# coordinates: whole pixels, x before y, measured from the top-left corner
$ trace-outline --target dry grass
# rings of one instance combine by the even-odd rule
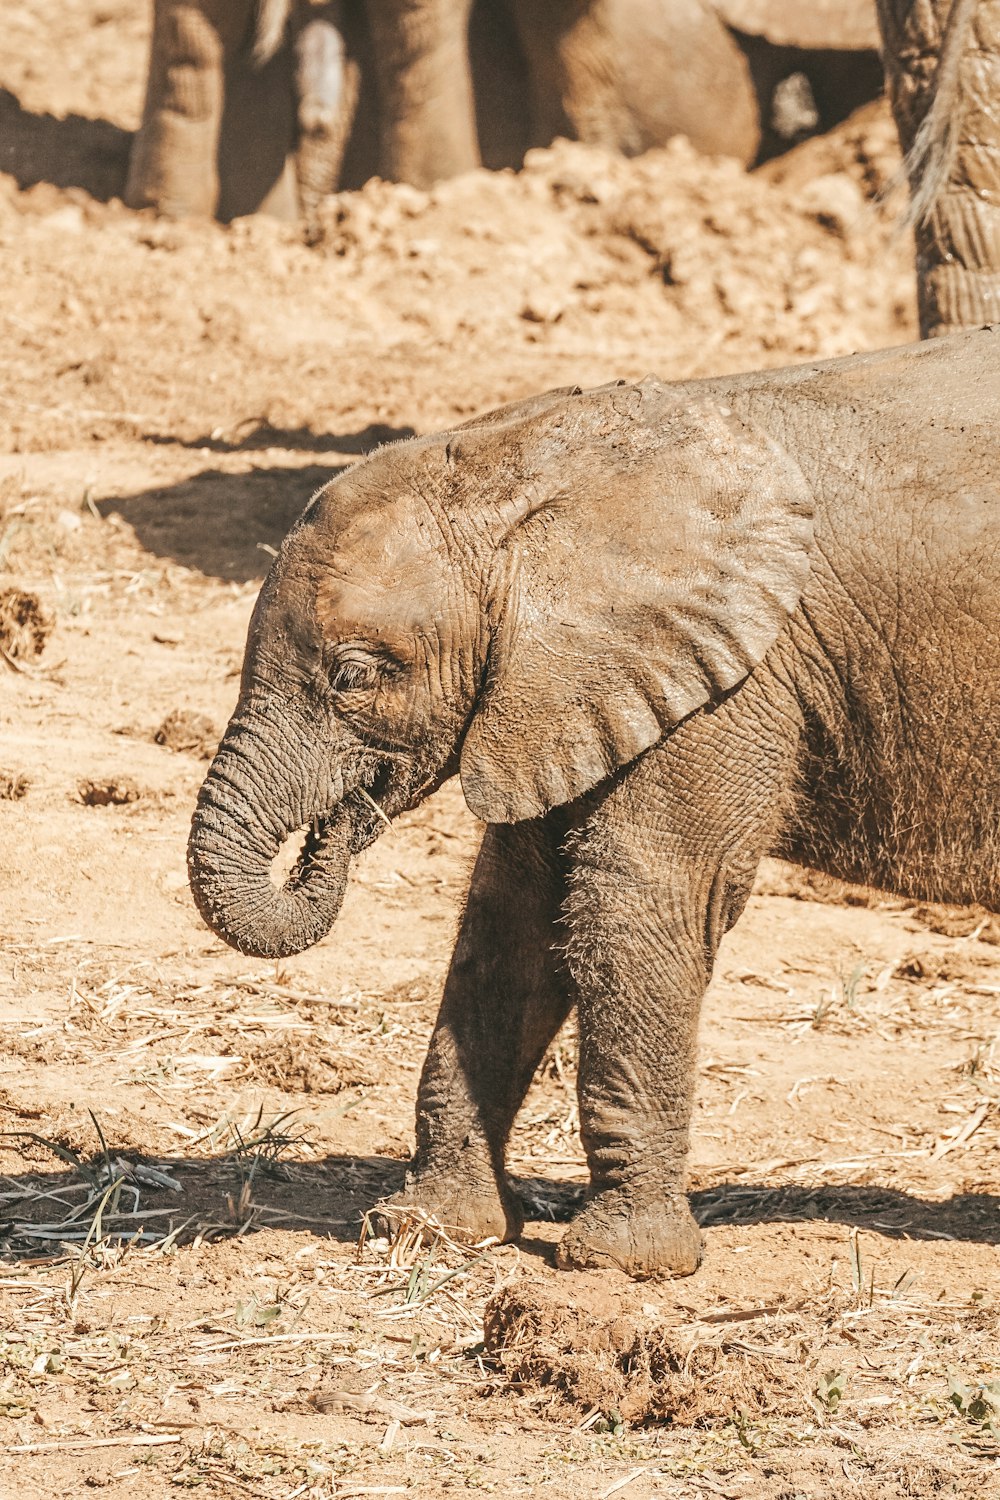
[[[40,1108],[5,1144],[0,1210],[6,1267],[0,1278],[0,1414],[18,1463],[74,1454],[101,1474],[133,1470],[168,1488],[279,1499],[482,1488],[475,1446],[510,1428],[532,1479],[525,1493],[577,1494],[584,1471],[592,1493],[738,1493],[791,1494],[805,1472],[853,1474],[851,1493],[878,1500],[935,1492],[976,1495],[998,1459],[995,1306],[988,1274],[973,1292],[943,1293],[905,1237],[916,1200],[873,1188],[866,1230],[835,1221],[859,1212],[856,1184],[874,1170],[911,1192],[988,1155],[998,1128],[996,1045],[974,1022],[991,983],[988,951],[967,943],[904,947],[898,960],[845,958],[725,980],[737,1016],[752,996],[755,1025],[820,1059],[788,1086],[779,1156],[740,1132],[747,1110],[776,1091],[766,1050],[749,1059],[717,1032],[703,1062],[704,1135],[723,1122],[743,1148],[738,1158],[698,1165],[697,1211],[710,1233],[710,1274],[691,1282],[635,1287],[619,1278],[555,1277],[535,1236],[571,1211],[581,1175],[572,1029],[550,1050],[519,1123],[513,1161],[536,1221],[524,1246],[474,1246],[418,1210],[390,1212],[390,1234],[377,1238],[364,1212],[388,1187],[384,1168],[339,1143],[356,1113],[407,1113],[433,1008],[433,980],[385,994],[326,995],[279,967],[206,978],[176,962],[125,962],[108,949],[95,953],[71,941],[18,951],[25,973],[65,974],[63,1008],[4,1026],[27,1076],[61,1049],[77,1077],[103,1079],[117,1108]],[[908,1125],[883,1145],[855,1118],[853,1151],[839,1152],[829,1118],[844,1088],[830,1048],[902,1030],[907,1044],[950,1053],[924,1134]],[[790,1218],[807,1239],[819,1224],[835,1242],[796,1277],[796,1241],[784,1253],[780,1293],[754,1298],[729,1290],[726,1244],[753,1244]],[[974,1221],[943,1206],[928,1244],[943,1257]],[[7,1116],[29,1114],[28,1094],[10,1077]],[[835,996],[815,1025],[817,996]]]

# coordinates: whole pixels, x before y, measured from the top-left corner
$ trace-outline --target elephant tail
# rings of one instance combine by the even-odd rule
[[[250,50],[253,63],[260,68],[271,60],[280,48],[285,36],[293,0],[256,0]]]
[[[915,184],[906,218],[910,226],[927,222],[951,173],[961,127],[960,70],[978,0],[952,0],[944,31],[933,86],[932,100],[916,133],[904,163],[904,171],[911,184]]]

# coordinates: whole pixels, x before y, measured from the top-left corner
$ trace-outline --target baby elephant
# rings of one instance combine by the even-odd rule
[[[339,909],[351,856],[377,836],[382,823],[460,773],[467,804],[487,827],[420,1086],[415,1153],[403,1197],[474,1236],[517,1237],[523,1215],[504,1173],[505,1142],[536,1066],[573,1005],[580,1032],[579,1107],[591,1192],[557,1250],[562,1267],[617,1266],[636,1276],[696,1269],[702,1244],[684,1194],[699,1011],[720,939],[742,911],[760,859],[767,852],[916,898],[1000,905],[1000,327],[822,364],[671,385],[655,380],[552,392],[496,411],[460,429],[383,448],[320,491],[287,538],[253,612],[238,706],[199,798],[188,854],[193,892],[206,922],[240,951],[268,957],[297,952],[326,934]],[[279,890],[269,872],[282,841],[303,827],[310,830],[297,868]]]

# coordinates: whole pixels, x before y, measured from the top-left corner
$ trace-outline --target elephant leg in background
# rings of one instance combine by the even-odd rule
[[[788,748],[780,743],[790,705],[760,702],[758,712],[748,712],[743,697],[684,723],[665,744],[638,761],[600,803],[568,845],[567,958],[576,989],[580,1035],[579,1087],[581,1131],[592,1178],[588,1200],[565,1233],[556,1255],[561,1268],[616,1266],[633,1276],[692,1273],[700,1263],[703,1243],[685,1194],[699,1012],[719,942],[745,906],[760,859],[772,842],[791,776]]]
[[[260,210],[291,219],[298,214],[292,155],[295,130],[290,43],[284,42],[275,55],[259,67],[250,56],[256,0],[155,0],[153,33],[143,119],[132,149],[124,200],[132,207],[153,207],[169,217],[193,216],[230,218]]]
[[[761,131],[760,113],[750,65],[732,33],[703,0],[545,0],[512,0],[514,17],[531,76],[532,144],[547,144],[559,134],[634,155],[684,133],[701,152],[730,155],[749,165],[757,155]]]
[[[916,222],[918,301],[922,337],[929,337],[1000,321],[1000,0],[978,0],[970,21],[955,38],[960,52],[954,103],[950,110],[955,135],[954,149],[945,153],[946,178],[932,197],[930,209]],[[887,81],[903,150],[909,154],[932,104],[942,49],[952,11],[961,22],[962,0],[877,0]],[[915,162],[910,185],[918,194],[923,178],[923,163]]]
[[[475,868],[465,913],[421,1079],[417,1105],[416,1150],[404,1190],[391,1202],[414,1203],[478,1239],[490,1236],[511,1240],[521,1232],[524,1214],[505,1177],[504,1152],[511,1126],[537,1067],[571,1007],[569,983],[556,951],[562,935],[558,925],[564,889],[560,836],[565,820],[556,815],[538,822],[488,826]]]
[[[382,172],[389,178],[424,187],[480,165],[469,54],[469,23],[471,0],[367,0],[366,7],[379,100],[382,140]]]
[[[346,31],[353,14],[349,14],[343,0],[330,0],[323,4],[314,4],[300,10],[294,36],[295,80],[298,138],[295,162],[299,201],[303,214],[310,219],[322,199],[339,187],[342,167],[359,100],[360,71],[355,40]]]

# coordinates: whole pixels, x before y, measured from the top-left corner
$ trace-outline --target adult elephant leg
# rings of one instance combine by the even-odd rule
[[[296,120],[293,49],[288,27],[281,31],[270,56],[255,55],[254,40],[255,0],[214,0],[217,23],[224,46],[224,102],[218,142],[219,193],[216,214],[224,222],[256,212],[287,220],[297,219],[299,211],[295,164]]]
[[[380,107],[384,175],[422,188],[480,165],[469,57],[469,17],[471,0],[368,0],[367,11]]]
[[[1000,320],[1000,0],[878,0],[886,76],[902,146],[909,158],[916,222],[918,297],[921,335],[931,337]]]
[[[124,200],[133,208],[152,207],[167,217],[233,217],[260,210],[291,219],[298,211],[292,155],[295,129],[290,42],[283,32],[272,55],[260,60],[254,54],[254,26],[258,11],[257,0],[154,0],[154,21],[144,115],[131,154]]]
[[[591,1172],[589,1199],[566,1232],[556,1254],[562,1268],[615,1266],[634,1276],[692,1273],[700,1263],[703,1244],[684,1191],[694,1084],[698,1017],[719,941],[743,910],[760,857],[771,842],[793,761],[776,726],[790,723],[783,711],[751,713],[741,701],[748,687],[711,716],[696,716],[635,765],[603,800],[569,846],[568,959],[577,990],[580,1033],[579,1087],[581,1130]]]
[[[217,148],[223,108],[223,42],[205,5],[198,0],[154,0],[154,18],[146,93],[142,121],[132,147],[124,198],[131,208],[153,207],[168,217],[213,216],[218,198]]]
[[[466,910],[421,1079],[417,1104],[416,1149],[403,1190],[390,1203],[416,1204],[475,1238],[515,1239],[523,1225],[523,1214],[505,1176],[504,1155],[509,1132],[538,1064],[571,1007],[570,985],[559,955],[559,918],[564,889],[559,832],[563,820],[554,816],[540,822],[489,826],[475,867]]]

